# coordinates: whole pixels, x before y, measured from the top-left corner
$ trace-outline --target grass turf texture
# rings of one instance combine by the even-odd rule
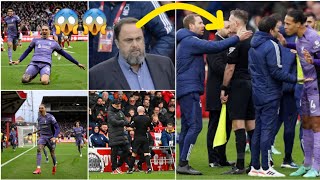
[[[210,168],[208,163],[208,159],[206,143],[206,136],[208,123],[208,119],[203,118],[203,128],[192,151],[190,158],[189,164],[195,169],[200,171],[204,174],[200,176],[183,175],[177,174],[177,179],[269,179],[271,178],[251,177],[246,174],[242,175],[221,175],[222,173],[227,171],[231,169],[230,167],[222,168],[217,167],[215,168]],[[288,175],[297,169],[289,169],[280,167],[282,163],[284,156],[283,128],[282,126],[276,138],[275,147],[283,154],[279,155],[273,155],[273,159],[275,164],[274,167],[277,171],[286,175],[286,177],[282,178],[275,178],[278,179],[306,179],[302,177],[291,177]],[[296,131],[293,150],[292,156],[297,165],[301,165],[304,158],[302,151],[300,147],[299,133],[299,129],[300,125],[296,125]],[[234,132],[231,132],[231,136],[226,148],[228,161],[236,161],[236,156],[235,137]],[[246,153],[245,160],[246,167],[249,163],[251,158],[250,153]],[[177,119],[177,132],[180,132],[181,125],[181,121]],[[179,147],[177,144],[177,158],[176,163],[178,164],[179,151]]]
[[[58,90],[56,89],[63,90],[77,89],[75,90],[87,89],[87,42],[83,41],[76,42],[71,42],[70,45],[74,47],[70,49],[66,49],[67,53],[74,57],[78,62],[86,66],[86,70],[81,69],[63,57],[59,60],[52,53],[52,63],[50,79],[50,85],[42,85],[40,81],[40,76],[38,73],[37,77],[27,84],[22,84],[21,79],[35,51],[33,51],[18,65],[9,65],[9,61],[7,51],[7,45],[5,44],[4,46],[6,50],[5,52],[1,52],[1,84],[2,90]],[[30,43],[26,42],[22,44],[22,48],[17,46],[17,50],[12,52],[12,57],[14,61],[18,59],[28,47]]]
[[[56,155],[58,163],[57,166],[57,171],[55,175],[52,175],[52,169],[53,165],[50,153],[47,147],[46,148],[49,158],[49,163],[46,163],[44,153],[42,152],[41,170],[41,174],[34,175],[33,172],[36,168],[36,153],[37,149],[36,147],[14,160],[2,167],[1,168],[1,179],[87,179],[87,170],[88,172],[87,163],[87,147],[83,148],[82,151],[83,156],[80,158],[76,145],[73,143],[61,143],[57,144],[56,151]],[[29,148],[19,148],[14,152],[11,147],[5,149],[3,153],[1,153],[1,162],[2,164],[24,152]]]
[[[133,174],[129,174],[123,173],[125,174],[118,174],[114,175],[109,172],[102,173],[96,172],[90,172],[89,174],[89,178],[92,179],[175,179],[175,171],[154,171],[150,174],[145,174],[145,172],[134,172]]]

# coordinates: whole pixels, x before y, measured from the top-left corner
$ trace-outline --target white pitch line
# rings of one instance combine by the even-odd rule
[[[35,148],[35,146],[26,151],[13,158],[6,162],[1,165],[1,167],[5,166],[6,165],[14,160],[28,152],[34,148]],[[3,155],[3,154],[2,153],[2,155]]]
[[[69,53],[73,53],[72,54],[76,52],[69,51],[67,50],[63,50]]]
[[[57,154],[55,151],[55,155],[58,156],[78,156],[81,154]],[[26,154],[28,155],[24,155],[27,156],[35,156],[32,154]],[[47,155],[50,157],[50,154]],[[43,157],[44,157],[44,156],[43,155]]]

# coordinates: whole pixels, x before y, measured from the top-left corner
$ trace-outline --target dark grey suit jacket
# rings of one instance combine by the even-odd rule
[[[89,90],[130,90],[130,87],[126,79],[118,62],[118,56],[116,56],[96,65],[89,70]],[[169,58],[162,56],[150,54],[146,54],[146,62],[148,67],[156,90],[175,90],[175,74],[174,67],[172,62]]]

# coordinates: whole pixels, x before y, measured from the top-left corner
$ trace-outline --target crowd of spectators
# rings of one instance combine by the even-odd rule
[[[58,121],[60,128],[60,132],[59,137],[62,139],[66,138],[69,139],[74,136],[73,131],[73,127],[75,127],[75,123],[76,121],[80,121],[80,127],[81,125],[84,129],[88,129],[87,128],[86,124],[87,126],[86,120],[80,117],[74,117],[76,118],[66,119],[58,119]]]
[[[37,31],[37,27],[43,24],[48,24],[49,19],[50,19],[55,7],[68,8],[73,10],[78,14],[79,22],[80,26],[82,26],[82,15],[86,12],[87,8],[87,1],[72,2],[68,1],[61,2],[37,1],[39,2],[34,1],[25,2],[27,1],[20,2],[18,1],[7,1],[1,3],[1,23],[3,27],[3,22],[3,21],[6,16],[6,12],[9,7],[13,8],[15,14],[19,16],[21,20],[22,29],[21,30],[25,36],[30,31]],[[4,30],[2,26],[1,30]]]

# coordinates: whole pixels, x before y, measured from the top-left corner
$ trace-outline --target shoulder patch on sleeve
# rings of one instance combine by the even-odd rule
[[[320,44],[319,40],[315,40],[317,41],[314,41],[314,44],[313,49],[317,49],[320,48]]]
[[[280,50],[279,45],[275,42],[271,40],[270,40],[273,45],[275,49],[277,62],[277,66],[280,68],[282,68],[281,59],[280,54]]]

